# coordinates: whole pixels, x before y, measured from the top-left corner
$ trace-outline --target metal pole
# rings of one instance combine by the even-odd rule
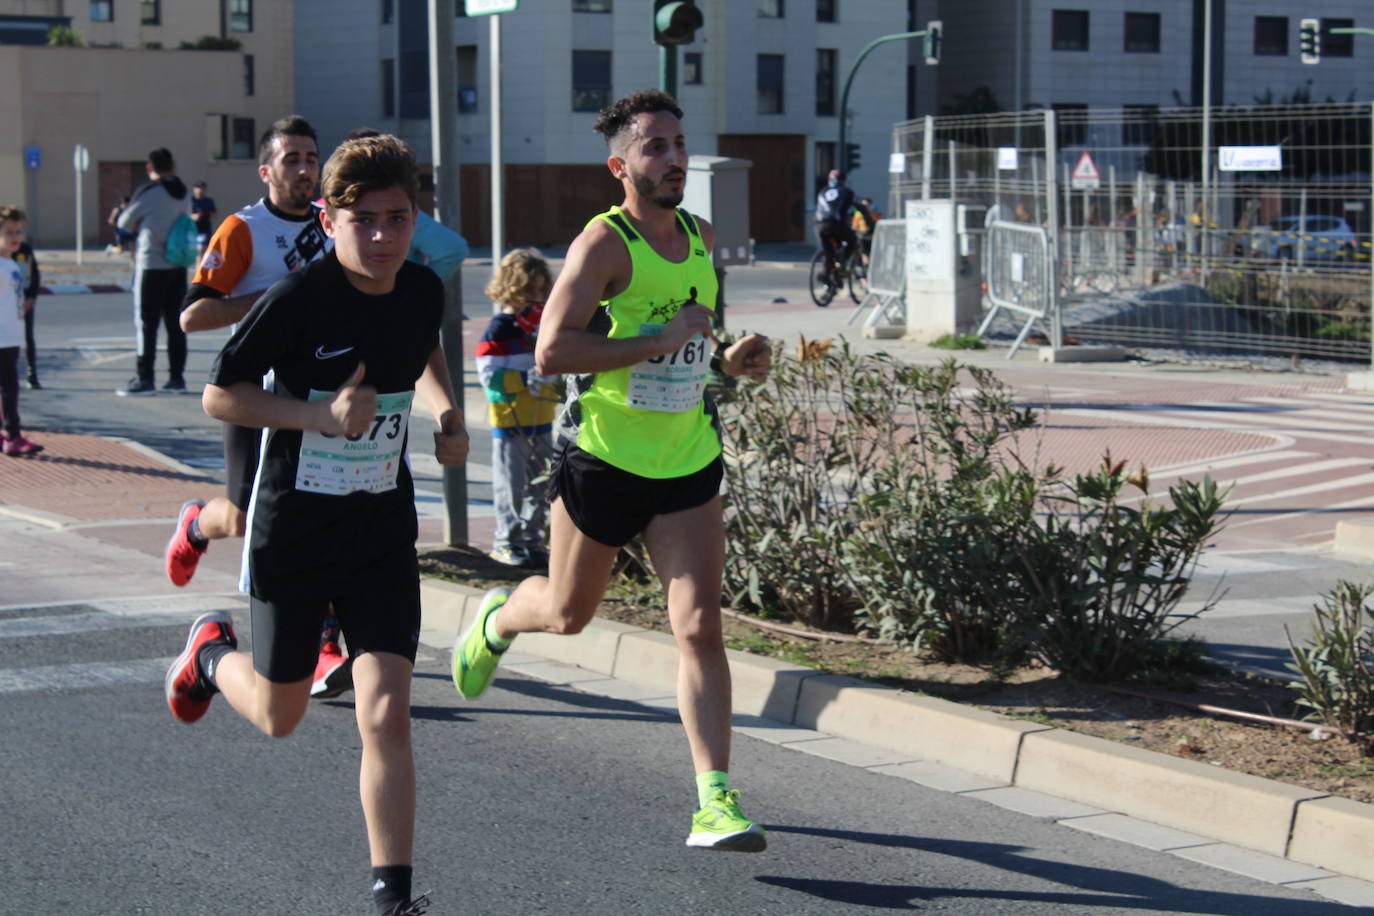
[[[1368,231],[1368,239],[1370,243],[1369,253],[1370,279],[1370,298],[1369,305],[1371,310],[1370,314],[1374,314],[1374,141],[1370,147],[1371,166],[1370,172],[1371,176]],[[1371,137],[1374,138],[1374,103],[1371,103]],[[1374,366],[1374,345],[1371,345],[1371,366]],[[1371,343],[1374,344],[1374,335],[1371,335]]]
[[[1207,209],[1210,203],[1209,194],[1211,139],[1211,88],[1212,44],[1212,0],[1204,0],[1204,42],[1203,65],[1204,70],[1201,157],[1201,171],[1203,212],[1200,217],[1204,228],[1209,220]]]
[[[84,147],[80,144],[76,144],[73,163],[75,179],[75,237],[76,263],[80,266],[83,262],[83,204],[81,159]]]
[[[957,199],[957,179],[956,142],[952,139],[948,141],[949,169],[950,174],[949,181],[949,192],[948,197],[951,201]]]
[[[491,263],[494,270],[504,253],[504,208],[502,100],[501,70],[502,62],[501,15],[491,15],[489,29],[490,47],[489,58],[490,62],[491,136],[490,147],[491,169]]]
[[[933,164],[934,117],[930,115],[924,116],[923,131],[922,187],[922,199],[929,199],[931,195],[931,175]],[[843,128],[840,134],[843,138]]]
[[[846,77],[842,92],[838,114],[839,128],[836,156],[841,168],[847,160],[846,151],[847,119],[847,102],[853,80],[860,65],[867,55],[879,45],[891,41],[922,37],[926,34],[925,30],[882,36],[873,40],[861,50],[851,67]],[[664,58],[660,55],[661,67]]]
[[[455,48],[453,38],[454,0],[428,0],[431,143],[434,174],[435,219],[457,232],[461,230],[459,170],[456,139],[457,83]],[[459,408],[463,410],[465,386],[460,269],[445,285],[446,302],[441,329],[441,339]],[[443,467],[443,486],[445,505],[444,542],[452,547],[468,543],[466,467]]]
[[[677,49],[675,45],[659,45],[659,83],[661,91],[676,99],[677,71]],[[843,157],[841,152],[841,162]]]
[[[1057,194],[1057,143],[1055,113],[1053,109],[1044,109],[1044,122],[1046,157],[1046,182],[1047,228],[1049,233],[1050,261],[1048,274],[1050,289],[1049,301],[1051,322],[1050,344],[1056,349],[1062,348],[1063,344],[1060,309],[1059,262],[1060,227]]]

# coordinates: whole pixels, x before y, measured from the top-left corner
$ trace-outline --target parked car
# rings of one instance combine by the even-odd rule
[[[1262,230],[1261,244],[1256,246],[1267,258],[1295,259],[1300,249],[1304,260],[1314,261],[1353,260],[1359,248],[1359,238],[1343,218],[1310,214],[1304,217],[1294,215],[1284,216],[1270,222],[1266,230]]]

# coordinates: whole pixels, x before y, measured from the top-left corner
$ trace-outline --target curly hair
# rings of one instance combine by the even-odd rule
[[[404,142],[390,134],[343,142],[324,165],[321,187],[326,206],[330,211],[353,206],[366,193],[401,186],[414,206],[419,192],[419,169],[412,151]]]
[[[683,113],[675,99],[662,91],[655,89],[645,89],[625,97],[600,111],[593,130],[603,135],[609,148],[614,149],[618,138],[623,134],[630,125],[635,115],[645,113],[668,112],[681,120]]]
[[[494,301],[504,306],[519,304],[521,295],[541,279],[551,288],[552,276],[547,262],[537,249],[527,247],[513,250],[504,255],[485,288],[485,293]]]
[[[0,225],[9,222],[27,223],[27,219],[25,211],[15,206],[10,205],[0,206]]]

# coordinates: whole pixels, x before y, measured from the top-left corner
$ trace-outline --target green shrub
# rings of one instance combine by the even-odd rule
[[[241,42],[236,39],[211,35],[203,35],[194,42],[184,41],[179,42],[179,49],[186,50],[239,50],[242,46]]]
[[[975,334],[957,334],[947,333],[929,342],[929,346],[933,348],[956,350],[979,350],[986,349],[987,344],[982,338]]]
[[[1371,605],[1374,584],[1357,584],[1342,580],[1323,599],[1323,604],[1315,606],[1311,641],[1304,647],[1294,646],[1290,634],[1289,643],[1294,661],[1287,666],[1300,678],[1289,685],[1301,695],[1297,703],[1311,710],[1308,717],[1350,733],[1370,734],[1374,729],[1374,609]]]
[[[1170,505],[1154,505],[1147,497],[1138,507],[1123,502],[1124,463],[1113,463],[1108,455],[1095,473],[1081,474],[1059,494],[1049,497],[1050,511],[1038,522],[1024,527],[1016,541],[1026,599],[1017,620],[1034,657],[1064,675],[1088,681],[1118,680],[1133,675],[1157,654],[1154,645],[1186,618],[1168,619],[1185,593],[1202,551],[1220,527],[1224,494],[1208,476],[1198,482],[1184,481],[1169,489]],[[1147,493],[1148,477],[1142,472],[1129,479]]]
[[[46,45],[52,47],[82,47],[86,44],[79,32],[70,26],[52,26],[47,33]]]

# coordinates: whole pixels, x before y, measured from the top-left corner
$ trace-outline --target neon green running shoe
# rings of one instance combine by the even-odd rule
[[[767,844],[765,831],[742,814],[739,807],[740,792],[736,790],[722,791],[715,792],[705,805],[693,815],[691,831],[686,842],[687,846],[724,851],[747,852],[762,852]]]
[[[467,699],[476,699],[485,691],[492,681],[500,656],[505,650],[497,651],[491,648],[485,636],[487,618],[498,610],[507,600],[512,591],[507,588],[496,588],[487,592],[471,625],[455,644],[452,660],[452,675],[456,690]]]

